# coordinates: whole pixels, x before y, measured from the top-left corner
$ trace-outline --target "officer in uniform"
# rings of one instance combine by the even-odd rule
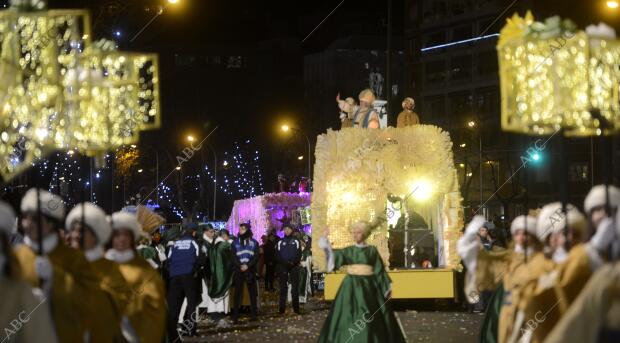
[[[292,304],[295,313],[299,315],[299,266],[302,254],[301,245],[298,239],[292,236],[293,229],[290,225],[286,224],[284,228],[285,237],[277,243],[276,250],[277,265],[276,269],[279,276],[280,286],[279,313],[284,315],[288,290],[288,282],[290,279],[291,285]]]
[[[197,227],[196,223],[188,223],[184,225],[182,236],[177,240],[169,251],[168,255],[169,267],[169,286],[167,295],[170,313],[169,316],[168,331],[169,337],[176,337],[176,325],[184,299],[187,298],[187,310],[189,323],[185,325],[189,330],[188,335],[194,335],[196,331],[196,315],[194,314],[199,303],[199,293],[195,267],[200,253],[200,249],[193,236],[193,234]]]
[[[257,293],[256,270],[259,254],[259,245],[257,241],[252,238],[252,232],[249,224],[240,224],[239,232],[239,236],[233,241],[232,246],[233,262],[235,266],[234,283],[234,302],[233,319],[234,323],[238,323],[239,312],[244,286],[247,285],[251,306],[251,320],[256,320],[257,312]]]

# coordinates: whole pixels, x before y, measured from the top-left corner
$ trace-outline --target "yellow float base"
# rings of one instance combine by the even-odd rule
[[[455,276],[453,269],[417,269],[415,270],[399,270],[389,271],[388,274],[392,281],[392,298],[397,299],[413,299],[436,298],[455,298]],[[324,296],[325,300],[333,300],[346,274],[337,272],[325,274],[325,281]]]

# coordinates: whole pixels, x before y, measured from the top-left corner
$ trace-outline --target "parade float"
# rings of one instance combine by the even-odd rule
[[[314,183],[312,198],[313,251],[316,271],[326,270],[324,253],[317,245],[318,239],[328,231],[328,237],[336,250],[353,244],[349,228],[352,223],[362,220],[375,223],[378,228],[372,233],[367,242],[377,247],[386,266],[390,265],[390,255],[404,251],[404,265],[400,268],[390,268],[389,274],[393,282],[391,295],[395,298],[452,298],[456,297],[455,284],[455,273],[460,261],[456,253],[456,244],[463,226],[463,212],[456,170],[453,163],[452,144],[448,133],[433,125],[417,125],[401,128],[368,129],[348,128],[337,131],[330,130],[318,137],[315,154]],[[325,300],[333,299],[345,274],[341,272],[325,274]],[[421,268],[412,264],[422,242],[430,242],[426,251],[432,263],[435,268]],[[403,249],[393,249],[392,238],[399,234],[404,237]]]
[[[236,235],[239,229],[239,225],[243,223],[250,223],[253,234],[253,238],[260,242],[262,236],[266,234],[269,229],[280,230],[283,224],[292,224],[294,227],[299,228],[307,233],[311,232],[309,213],[310,201],[311,193],[293,193],[283,192],[281,193],[270,193],[246,199],[238,200],[234,202],[233,208],[226,227],[232,234]],[[277,233],[282,236],[281,232]]]

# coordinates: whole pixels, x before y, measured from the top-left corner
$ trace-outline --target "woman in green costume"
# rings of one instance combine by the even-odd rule
[[[399,321],[388,302],[391,297],[391,281],[384,267],[381,257],[376,248],[365,244],[366,239],[371,231],[371,225],[366,222],[359,222],[352,225],[353,239],[357,244],[341,249],[332,250],[326,237],[319,238],[319,246],[326,251],[328,273],[345,265],[347,274],[342,282],[320,334],[319,342],[344,342],[348,343],[359,342],[406,342],[406,338]]]
[[[232,284],[233,271],[231,247],[227,240],[229,236],[228,231],[222,230],[220,236],[214,238],[213,229],[205,233],[205,239],[208,245],[208,255],[211,271],[211,280],[208,288],[207,305],[207,311],[213,321],[217,323],[217,328],[225,328],[230,325],[224,318],[226,313],[230,311],[229,296],[229,291]]]

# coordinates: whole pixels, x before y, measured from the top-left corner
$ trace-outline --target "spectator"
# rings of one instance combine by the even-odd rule
[[[295,313],[299,315],[299,278],[300,274],[299,267],[302,253],[301,249],[301,245],[298,239],[292,236],[293,230],[289,224],[284,227],[285,238],[279,241],[276,247],[276,253],[277,265],[276,269],[278,274],[280,285],[279,313],[284,315],[288,289],[288,282],[290,279],[292,290],[292,305]]]
[[[275,291],[273,283],[274,283],[275,263],[275,249],[277,241],[277,237],[273,231],[274,230],[270,230],[267,235],[267,238],[263,246],[265,269],[265,291]]]
[[[492,250],[492,248],[494,244],[494,240],[489,233],[489,231],[488,227],[484,226],[483,226],[479,228],[478,233],[478,237],[484,249],[488,251]]]
[[[256,270],[259,254],[258,250],[259,246],[258,242],[252,238],[252,232],[249,224],[240,224],[239,231],[239,237],[234,240],[232,245],[233,261],[235,265],[234,284],[234,302],[233,319],[234,323],[238,323],[239,313],[243,291],[243,286],[247,285],[250,298],[251,308],[251,320],[256,320],[257,312],[257,295]]]

